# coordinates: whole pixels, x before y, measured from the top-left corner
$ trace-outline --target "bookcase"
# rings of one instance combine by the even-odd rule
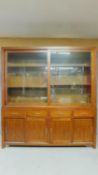
[[[9,145],[14,145],[47,146],[89,146],[96,147],[96,50],[92,48],[89,49],[85,48],[66,48],[62,47],[54,48],[49,48],[24,49],[14,48],[3,48],[2,51],[2,119],[2,147]]]

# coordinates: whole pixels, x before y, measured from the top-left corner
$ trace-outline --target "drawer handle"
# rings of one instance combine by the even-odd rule
[[[27,115],[32,117],[36,116],[40,116],[41,113],[35,113],[31,112],[33,113],[27,113]]]
[[[34,113],[36,115],[40,115],[40,113],[36,113],[38,112]]]

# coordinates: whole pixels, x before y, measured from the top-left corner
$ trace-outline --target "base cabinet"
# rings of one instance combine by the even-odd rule
[[[91,146],[95,145],[95,139],[94,139],[96,134],[94,129],[95,121],[94,117],[94,113],[92,112],[93,115],[88,115],[88,117],[87,118],[87,114],[91,113],[86,110],[81,112],[81,116],[79,111],[77,114],[79,115],[74,115],[74,111],[68,110],[57,111],[47,112],[47,110],[26,110],[22,112],[18,111],[15,112],[12,108],[12,110],[3,110],[3,130],[2,128],[3,134],[3,145],[17,145],[46,146]]]

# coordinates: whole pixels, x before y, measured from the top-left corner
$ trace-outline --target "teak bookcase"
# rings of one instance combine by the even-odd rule
[[[52,146],[89,146],[96,147],[96,49],[76,48],[66,48],[62,47],[54,48],[50,48],[23,49],[9,48],[3,48],[2,51],[2,85],[3,83],[2,90],[2,147],[9,145]]]

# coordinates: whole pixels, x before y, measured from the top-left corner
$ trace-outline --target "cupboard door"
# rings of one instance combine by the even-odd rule
[[[93,136],[93,119],[74,119],[73,122],[74,129],[73,140],[75,142],[82,142],[80,143],[85,142],[92,142]]]
[[[39,105],[43,105],[47,104],[48,99],[47,94],[47,86],[48,82],[47,78],[48,74],[47,67],[47,52],[48,51],[40,49],[42,50],[37,50],[31,51],[29,50],[25,52],[26,51],[19,51],[15,50],[13,53],[13,51],[9,51],[7,55],[7,75],[6,79],[7,85],[6,83],[7,91],[7,95],[6,104],[19,105],[30,104]]]
[[[51,53],[51,77],[50,81],[51,97],[51,103],[54,104],[58,104],[62,105],[71,104],[71,105],[78,104],[87,104],[91,103],[91,83],[92,85],[91,78],[91,54],[88,50],[87,52],[80,50],[82,51],[73,51],[69,50],[69,52],[61,49],[62,50],[52,50]]]
[[[70,118],[60,118],[56,117],[58,118],[52,118],[51,121],[51,129],[50,127],[51,135],[50,133],[51,137],[51,142],[54,144],[62,145],[66,144],[70,144],[71,143],[72,135],[72,123]]]
[[[19,142],[24,142],[24,119],[17,119],[13,118],[15,119],[10,118],[6,118],[5,121],[5,141],[8,142],[16,142],[14,143]]]
[[[36,117],[28,117],[26,120],[26,126],[25,130],[26,128],[25,132],[26,140],[27,143],[37,144],[41,145],[39,144],[44,144],[48,142],[48,130],[47,125],[46,118]]]

